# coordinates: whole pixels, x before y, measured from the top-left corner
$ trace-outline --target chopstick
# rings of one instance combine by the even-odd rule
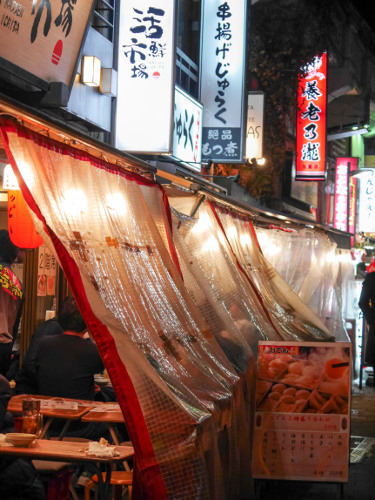
[[[349,366],[349,362],[344,362],[340,363],[336,363],[331,365],[332,368],[336,368],[341,367]]]

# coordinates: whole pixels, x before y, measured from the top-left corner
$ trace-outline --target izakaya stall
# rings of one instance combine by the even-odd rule
[[[197,204],[197,197],[191,194],[185,199],[165,190],[155,181],[9,121],[1,120],[1,131],[7,154],[39,233],[47,245],[54,249],[109,374],[135,450],[136,464],[133,498],[210,499],[230,500],[252,498],[251,453],[255,357],[259,339],[332,341],[332,336],[315,314],[311,312],[265,260],[260,252],[249,217],[207,199],[203,201],[193,217],[181,205]]]

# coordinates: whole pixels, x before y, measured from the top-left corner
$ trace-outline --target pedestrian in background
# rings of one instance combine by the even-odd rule
[[[375,374],[375,274],[375,270],[367,273],[362,285],[362,289],[358,305],[362,311],[365,319],[368,325],[368,329],[365,348],[365,356],[364,360],[367,365],[372,366]]]

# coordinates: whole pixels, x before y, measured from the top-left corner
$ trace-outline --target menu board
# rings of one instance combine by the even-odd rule
[[[351,342],[326,343],[322,342],[268,342],[259,342],[256,390],[256,408],[254,425],[253,454],[253,478],[317,481],[347,482],[348,473],[350,446],[350,405],[351,369]]]
[[[37,293],[38,296],[55,295],[56,280],[57,266],[57,260],[53,252],[52,253],[46,245],[39,246],[38,259],[38,270]]]

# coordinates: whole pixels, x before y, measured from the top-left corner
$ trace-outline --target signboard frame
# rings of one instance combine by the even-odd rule
[[[253,448],[253,477],[261,479],[280,479],[302,481],[347,482],[349,471],[350,434],[351,382],[352,347],[350,342],[310,342],[260,341],[258,347],[258,361],[256,385],[256,403]]]
[[[186,166],[195,171],[200,172],[201,168],[201,149],[202,131],[203,105],[198,101],[184,91],[181,87],[176,84],[175,87],[174,112],[173,147],[172,153],[171,157],[182,163]],[[181,137],[185,137],[185,143],[191,142],[192,148],[191,157],[186,156],[185,148],[181,149],[178,144]],[[186,103],[184,116],[180,123],[176,115],[181,111],[177,106],[182,102]],[[191,111],[194,107],[197,114],[196,119],[192,120],[195,116],[195,112]],[[183,122],[184,119],[188,119],[187,128]],[[190,114],[189,111],[188,106],[190,106]]]
[[[327,51],[320,56],[316,56],[313,62],[308,67],[306,75],[300,77],[297,95],[296,153],[296,181],[324,181],[326,178],[326,123],[327,101]]]
[[[29,11],[30,7],[34,2],[28,2],[24,5],[18,4],[18,12],[12,12],[12,26],[16,27],[18,22],[18,28],[7,34],[6,43],[2,44],[2,49],[6,52],[8,48],[7,44],[12,44],[12,53],[14,54],[15,37],[21,32],[23,39],[19,38],[19,43],[23,43],[22,54],[12,58],[5,58],[4,54],[0,54],[0,68],[18,79],[20,88],[24,86],[24,82],[44,90],[48,90],[57,83],[62,83],[70,92],[74,83],[79,63],[95,7],[95,1],[86,0],[90,6],[87,10],[87,21],[82,28],[81,18],[79,33],[76,37],[79,43],[75,48],[75,52],[69,64],[69,72],[65,69],[59,72],[56,69],[59,65],[64,54],[72,54],[72,48],[64,49],[64,41],[71,33],[66,34],[72,23],[64,17],[61,23],[61,29],[65,35],[65,39],[63,34],[58,35],[55,23],[55,14],[52,16],[49,30],[46,25],[44,14],[40,20],[35,41],[30,43],[36,43],[35,49],[39,57],[49,57],[50,65],[42,64],[37,64],[35,74],[32,67],[26,67],[22,65],[22,61],[28,65],[30,60],[35,66],[34,57],[28,57],[29,51],[24,49],[26,41],[24,32],[29,29],[33,20],[26,19],[26,14],[35,15]],[[13,3],[5,0],[0,7],[0,15],[6,15],[6,10]],[[53,42],[48,41],[48,36],[53,37]],[[40,4],[39,9],[44,5]],[[73,20],[78,24],[77,19]],[[38,40],[39,35],[42,40]],[[62,12],[63,16],[67,13]],[[43,34],[39,33],[44,30]]]
[[[115,147],[120,150],[132,153],[144,154],[171,154],[173,145],[173,109],[175,85],[176,31],[176,21],[177,11],[176,0],[128,0],[120,5],[119,23],[120,27],[118,45],[119,49],[118,64],[118,90],[115,117]]]
[[[245,124],[246,122],[244,101],[245,93],[246,44],[247,22],[247,0],[230,0],[224,3],[219,0],[202,0],[201,26],[199,99],[204,108],[202,139],[202,162],[212,161],[219,163],[244,163]],[[233,20],[237,23],[237,27],[232,31]],[[234,7],[236,16],[232,18]],[[226,57],[232,57],[229,63]],[[221,46],[215,45],[221,41]]]
[[[351,177],[350,173],[356,171],[358,166],[358,158],[354,157],[337,157],[336,161],[335,184],[334,211],[333,228],[354,234],[355,230],[355,206],[356,184],[356,179]]]
[[[252,158],[259,159],[263,158],[263,138],[265,95],[264,97],[264,92],[258,91],[248,91],[247,115],[246,138],[246,153],[245,155],[250,161]],[[253,137],[248,137],[251,133]],[[250,106],[252,110],[251,112]]]

